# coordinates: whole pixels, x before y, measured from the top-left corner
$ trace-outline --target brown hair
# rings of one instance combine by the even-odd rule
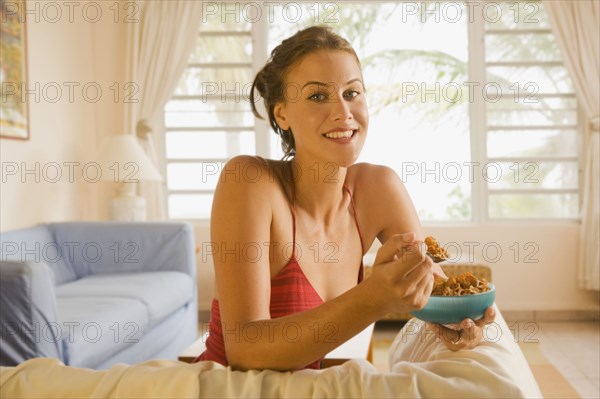
[[[360,62],[356,53],[348,41],[333,31],[330,27],[320,25],[307,28],[282,41],[278,46],[274,48],[269,59],[265,65],[257,74],[252,85],[249,98],[254,115],[258,118],[264,119],[256,109],[254,91],[256,89],[264,101],[271,127],[282,138],[282,149],[284,153],[284,159],[295,155],[295,144],[291,129],[284,130],[278,126],[274,116],[274,108],[277,103],[284,102],[285,98],[285,81],[287,72],[305,56],[318,50],[342,50],[354,55],[360,68]]]

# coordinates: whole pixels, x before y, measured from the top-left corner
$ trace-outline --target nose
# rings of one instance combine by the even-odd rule
[[[331,116],[332,120],[337,121],[342,121],[350,119],[354,119],[350,108],[350,104],[346,101],[344,99],[342,95],[338,95],[331,103]]]

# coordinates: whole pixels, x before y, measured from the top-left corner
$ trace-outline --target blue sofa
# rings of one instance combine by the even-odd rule
[[[74,222],[70,223],[52,223],[14,231],[1,233],[0,294],[0,366],[12,366],[34,357],[58,358],[67,365],[105,370],[118,362],[132,364],[151,359],[175,359],[180,352],[195,340],[198,334],[195,248],[192,226],[185,223]]]

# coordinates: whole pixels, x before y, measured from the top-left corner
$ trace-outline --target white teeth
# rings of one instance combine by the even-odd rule
[[[329,138],[337,139],[338,138],[348,138],[352,136],[353,132],[352,130],[347,130],[349,131],[341,132],[334,132],[325,134],[326,137]]]

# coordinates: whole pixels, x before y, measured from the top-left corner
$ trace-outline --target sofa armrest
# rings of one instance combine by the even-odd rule
[[[57,244],[62,248],[66,261],[72,265],[79,279],[90,274],[151,271],[179,271],[187,274],[195,281],[196,272],[194,235],[192,226],[188,223],[154,222],[72,222],[68,223],[54,223],[49,225]]]
[[[58,323],[53,271],[45,263],[0,261],[0,366],[13,366],[33,357],[52,357],[66,362],[61,327]]]

